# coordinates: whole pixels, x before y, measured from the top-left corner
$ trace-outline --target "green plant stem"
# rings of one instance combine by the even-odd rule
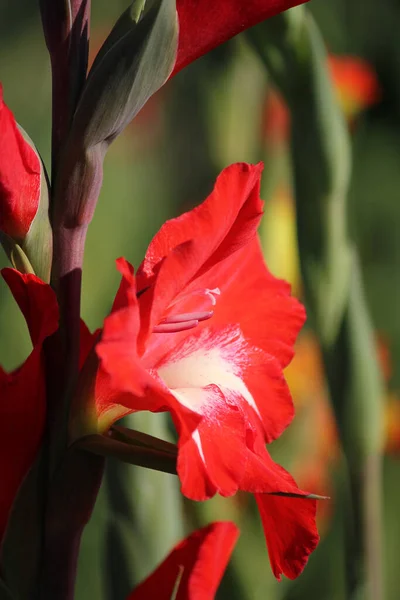
[[[52,184],[54,184],[59,157],[70,127],[71,121],[85,81],[88,61],[89,28],[91,0],[40,0],[40,5],[44,35],[49,52],[52,71]]]
[[[86,79],[90,13],[90,0],[41,0],[40,5],[44,32],[52,66],[52,192],[50,205],[54,244],[54,257],[51,280],[56,291],[60,309],[60,330],[46,346],[46,368],[48,403],[48,419],[44,460],[48,471],[40,575],[39,596],[40,600],[73,600],[78,552],[83,529],[90,517],[102,478],[104,458],[75,450],[68,450],[67,433],[70,401],[75,389],[79,372],[80,334],[80,305],[83,258],[88,221],[76,214],[76,196],[86,193],[94,197],[93,210],[100,186],[97,173],[90,179],[91,189],[82,189],[74,178],[68,186],[60,176],[61,167],[60,156],[64,158],[66,142],[70,132],[72,119]],[[85,156],[77,165],[78,173],[87,172],[87,162]],[[70,161],[67,166],[74,167]]]

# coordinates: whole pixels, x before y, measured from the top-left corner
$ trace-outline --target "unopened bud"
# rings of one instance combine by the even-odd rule
[[[83,147],[87,149],[103,142],[110,143],[135,116],[147,101],[167,80],[175,64],[178,38],[178,27],[175,0],[135,0],[119,19],[97,55],[82,94],[74,119],[73,130],[75,135],[82,140]]]
[[[15,239],[22,240],[26,235],[38,208],[40,192],[40,160],[36,153],[24,139],[20,131],[12,113],[3,100],[2,86],[0,86],[0,129],[1,133],[0,156],[0,230]]]
[[[12,113],[3,100],[2,87],[0,84],[0,130],[1,134],[0,153],[0,241],[14,267],[25,272],[34,272],[45,281],[49,281],[52,253],[52,236],[48,213],[48,189],[45,170],[38,153],[32,141],[17,123]],[[23,265],[29,265],[29,270],[24,270]]]

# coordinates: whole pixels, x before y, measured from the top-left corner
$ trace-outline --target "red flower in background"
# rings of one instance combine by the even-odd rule
[[[364,109],[378,102],[381,96],[381,90],[375,73],[371,66],[361,58],[353,56],[344,56],[328,55],[328,65],[333,83],[338,97],[339,102],[346,116],[349,120],[353,119],[360,112]]]
[[[359,57],[329,55],[327,64],[339,104],[349,122],[353,120],[361,111],[379,101],[381,94],[380,87],[375,73],[370,65]],[[288,139],[290,122],[290,115],[283,98],[276,92],[269,92],[265,110],[265,132],[272,143],[284,142]]]
[[[127,600],[149,600],[153,598],[160,600],[169,600],[173,597],[177,600],[210,600],[214,598],[239,534],[237,527],[232,522],[216,522],[196,531],[176,546],[158,568],[130,594]]]
[[[205,500],[217,493],[228,497],[240,489],[255,493],[263,524],[273,571],[278,579],[282,573],[293,579],[300,573],[318,540],[315,524],[316,503],[299,490],[291,476],[271,459],[264,445],[278,438],[293,418],[293,405],[282,371],[292,358],[294,341],[304,321],[304,309],[290,294],[289,286],[271,275],[264,264],[256,232],[262,213],[262,202],[259,197],[261,166],[238,164],[225,169],[218,179],[214,191],[202,205],[163,226],[151,243],[135,279],[132,267],[122,258],[117,263],[123,277],[111,314],[105,321],[101,342],[96,346],[101,364],[96,383],[96,398],[99,430],[103,432],[121,415],[139,410],[170,411],[179,435],[178,471],[184,495],[195,500]],[[297,497],[281,497],[281,492]]]
[[[308,0],[245,0],[218,0],[176,0],[179,24],[179,38],[177,58],[173,73],[174,74],[201,56],[227,41],[241,32],[255,25],[292,7],[303,3]]]
[[[55,295],[51,288],[34,275],[23,275],[15,270],[7,268],[2,270],[2,274],[21,310],[26,320],[33,346],[33,350],[22,366],[11,373],[7,373],[0,368],[0,416],[2,424],[2,434],[0,438],[0,462],[1,482],[0,505],[0,543],[4,533],[12,504],[19,487],[29,468],[33,462],[39,448],[44,428],[46,411],[46,397],[42,345],[46,337],[54,333],[58,325],[58,309]]]
[[[15,239],[23,239],[27,233],[38,209],[40,192],[40,165],[39,158],[31,147],[24,139],[19,129],[12,113],[6,105],[3,99],[2,87],[0,84],[0,130],[1,134],[0,155],[0,230]]]

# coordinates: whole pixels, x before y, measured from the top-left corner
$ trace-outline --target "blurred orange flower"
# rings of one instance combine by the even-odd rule
[[[370,65],[360,57],[348,56],[329,55],[327,65],[336,94],[338,102],[345,116],[350,124],[366,108],[378,102],[381,96],[381,90],[375,73]],[[271,144],[283,142],[288,139],[290,116],[285,103],[279,93],[275,91],[269,91],[264,115],[265,133]]]

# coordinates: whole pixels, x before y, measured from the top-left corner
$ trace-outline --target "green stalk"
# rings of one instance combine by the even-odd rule
[[[347,598],[353,597],[366,581],[368,599],[383,600],[381,520],[382,436],[383,426],[382,403],[383,394],[379,368],[377,364],[373,331],[364,296],[357,251],[348,234],[346,205],[351,168],[350,144],[346,126],[336,103],[326,64],[326,53],[319,33],[309,13],[302,7],[269,20],[248,34],[272,78],[287,102],[291,115],[291,147],[296,208],[297,232],[306,302],[311,323],[321,344],[329,388],[348,469],[350,498],[346,530],[346,548]]]

